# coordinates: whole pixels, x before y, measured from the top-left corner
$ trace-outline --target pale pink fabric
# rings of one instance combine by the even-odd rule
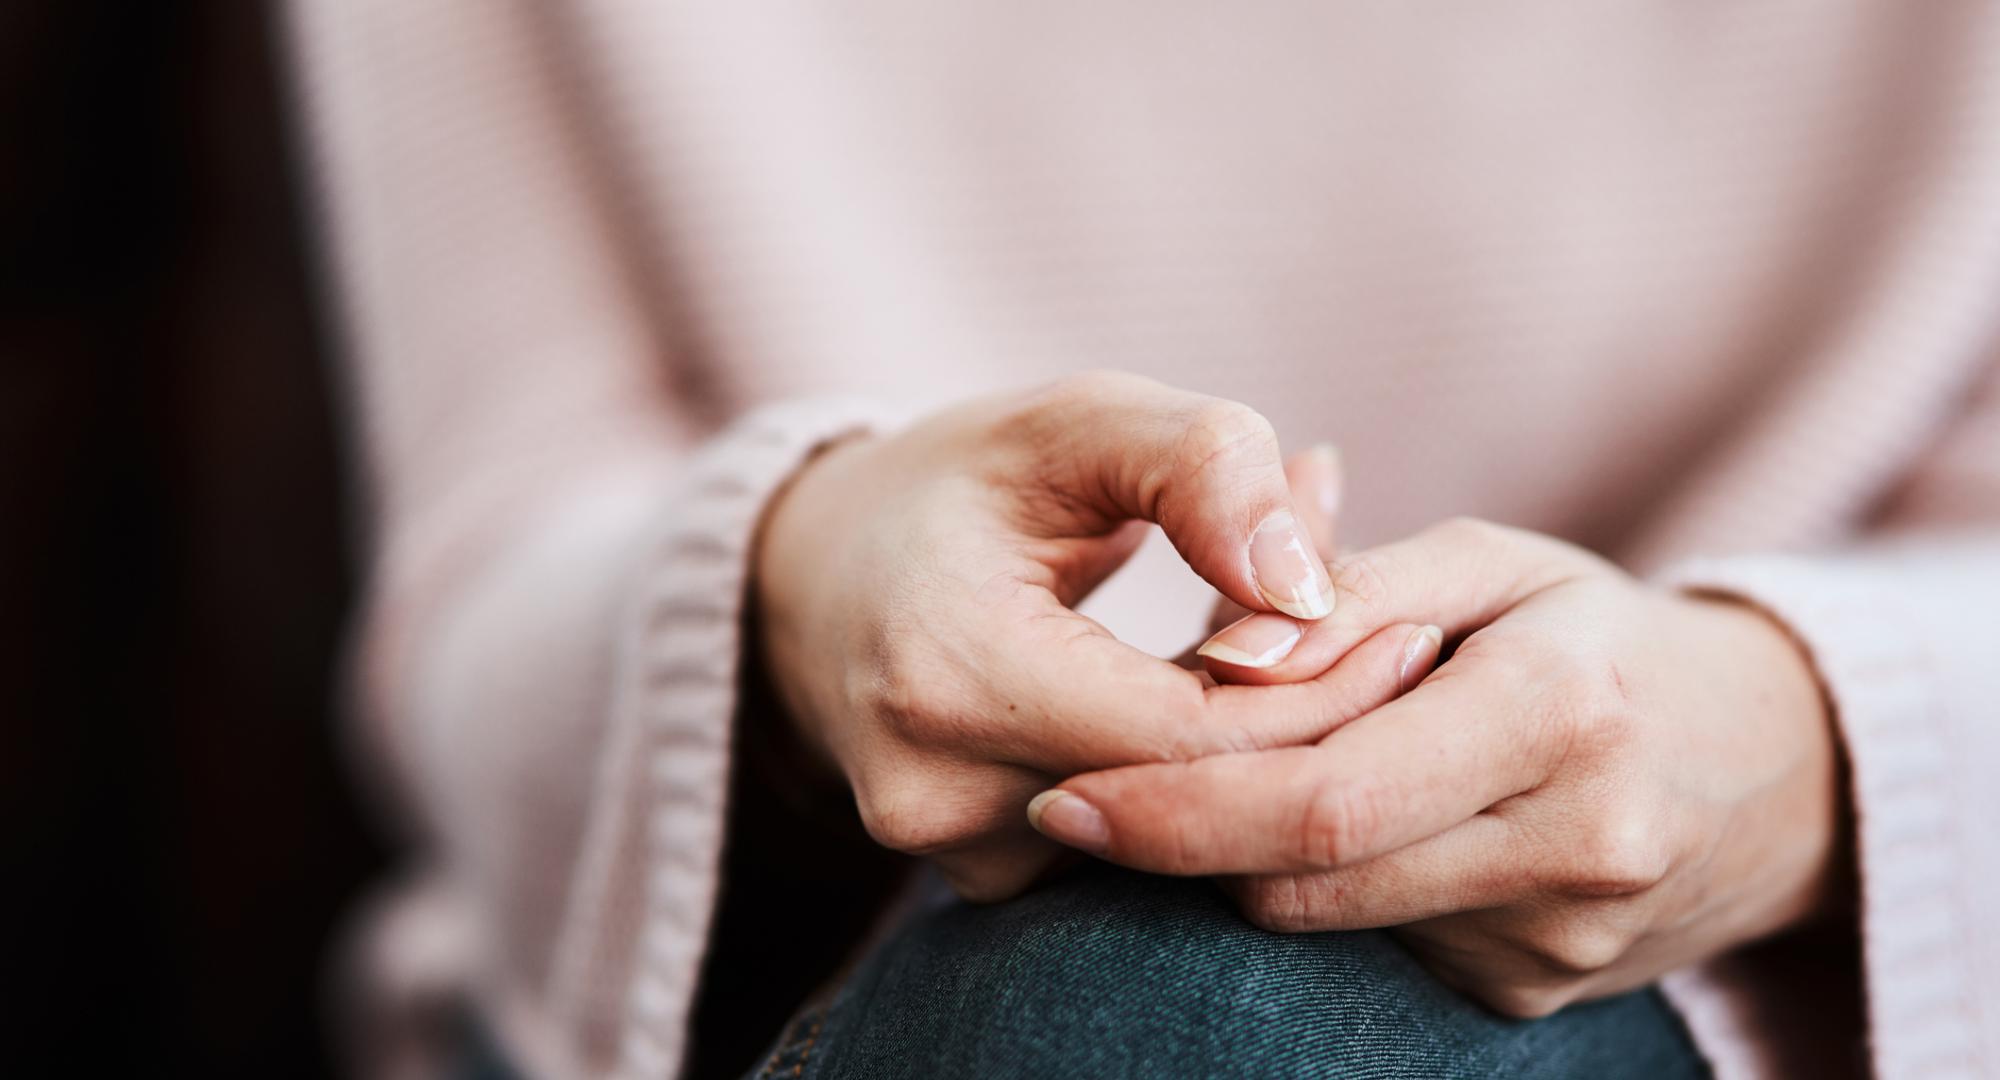
[[[1577,539],[1665,580],[1737,590],[1785,618],[1811,649],[1834,698],[1855,769],[1872,1061],[1885,1078],[2000,1072],[2000,641],[2000,5],[1868,3],[1391,5],[707,4],[297,0],[292,32],[352,355],[352,393],[372,501],[373,583],[356,661],[368,751],[415,832],[410,881],[373,938],[383,1014],[406,1020],[443,991],[471,991],[517,1060],[541,1075],[665,1075],[675,1070],[714,897],[748,539],[766,497],[819,441],[877,418],[1093,366],[1135,371],[1256,405],[1291,445],[1333,439],[1350,461],[1349,540],[1383,540],[1448,514],[1479,514]],[[1669,980],[1702,1046],[1727,1077],[1788,1072],[1843,1033],[1811,1030],[1841,980],[1801,987],[1746,954]],[[1204,594],[1154,548],[1097,600],[1097,614],[1160,650],[1182,646],[1203,617]]]

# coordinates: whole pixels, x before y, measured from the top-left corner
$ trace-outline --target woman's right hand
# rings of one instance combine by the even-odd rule
[[[1072,607],[1131,555],[1150,521],[1160,525],[1190,566],[1227,598],[1248,608],[1314,619],[1331,612],[1331,582],[1295,507],[1271,426],[1249,407],[1122,374],[1088,374],[1023,395],[984,399],[943,412],[895,436],[837,444],[806,467],[767,515],[756,559],[754,587],[768,672],[802,737],[845,773],[871,836],[893,849],[932,856],[960,893],[977,900],[1009,896],[1031,883],[1060,851],[1026,826],[1023,806],[1054,779],[1119,765],[1310,741],[1394,696],[1408,627],[1390,627],[1312,682],[1278,686],[1224,686],[1126,645]]]

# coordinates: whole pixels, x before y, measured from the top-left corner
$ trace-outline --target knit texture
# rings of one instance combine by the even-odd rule
[[[1722,1076],[1860,1067],[1821,1004],[1865,991],[1872,1066],[1891,1079],[2000,1072],[2000,850],[1983,826],[2000,818],[1995,612],[2000,602],[2000,7],[1967,3],[1423,7],[1074,5],[511,3],[294,0],[290,29],[327,247],[345,318],[353,438],[364,466],[370,585],[354,651],[357,744],[381,802],[409,837],[412,865],[371,946],[374,1068],[411,1068],[438,995],[472,998],[513,1059],[538,1075],[668,1076],[677,1069],[715,897],[749,555],[761,509],[817,444],[860,426],[1091,367],[1131,370],[1258,407],[1290,445],[1337,441],[1351,467],[1342,536],[1365,545],[1458,513],[1486,516],[1579,541],[1662,583],[1734,592],[1783,619],[1815,659],[1851,759],[1864,902],[1848,970],[1801,984],[1750,950],[1668,979],[1668,990]],[[1089,612],[1144,648],[1175,652],[1199,631],[1211,595],[1156,542],[1090,600]]]
[[[1988,537],[1943,539],[1821,558],[1752,557],[1686,564],[1669,574],[1673,583],[1743,595],[1778,615],[1803,636],[1834,702],[1852,769],[1863,893],[1862,914],[1872,1049],[1881,1076],[1987,1076],[1998,1058],[1992,1018],[2000,976],[1990,962],[2000,936],[1990,924],[2000,898],[2000,846],[1984,833],[2000,811],[2000,797],[1979,776],[2000,761],[2000,725],[1985,695],[2000,648],[2000,633],[1980,614],[1940,623],[1940,614],[2000,611],[2000,566]],[[1698,997],[1698,980],[1670,982],[1669,989]],[[1702,1027],[1697,1004],[1687,1010],[1697,1031]],[[1813,1038],[1808,1016],[1797,1038]]]

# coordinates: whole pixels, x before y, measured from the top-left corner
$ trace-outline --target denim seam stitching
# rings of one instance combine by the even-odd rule
[[[789,1054],[796,1050],[800,1056],[789,1072],[795,1078],[802,1076],[804,1067],[826,1020],[826,1011],[821,1009],[803,1011],[787,1024],[780,1037],[777,1045],[758,1074],[759,1080],[765,1080],[782,1075],[780,1070]],[[793,1036],[809,1016],[813,1016],[813,1022],[802,1043],[795,1043]]]

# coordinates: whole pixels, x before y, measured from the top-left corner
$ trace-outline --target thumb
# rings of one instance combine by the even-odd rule
[[[1035,422],[1014,427],[1045,465],[1034,473],[1044,492],[1061,487],[1062,502],[1090,502],[1109,517],[1140,518],[1159,525],[1191,568],[1224,595],[1251,610],[1276,611],[1309,621],[1332,613],[1333,593],[1330,576],[1292,497],[1274,430],[1266,419],[1247,405],[1176,389],[1142,377],[1111,373],[1070,378],[1043,393],[1030,410]]]
[[[1338,521],[1344,486],[1344,473],[1341,455],[1333,444],[1320,444],[1286,458],[1285,470],[1293,501],[1317,552],[1324,556],[1332,556],[1337,550]],[[1211,635],[1251,614],[1251,610],[1225,597],[1218,597],[1210,616],[1207,632]]]

